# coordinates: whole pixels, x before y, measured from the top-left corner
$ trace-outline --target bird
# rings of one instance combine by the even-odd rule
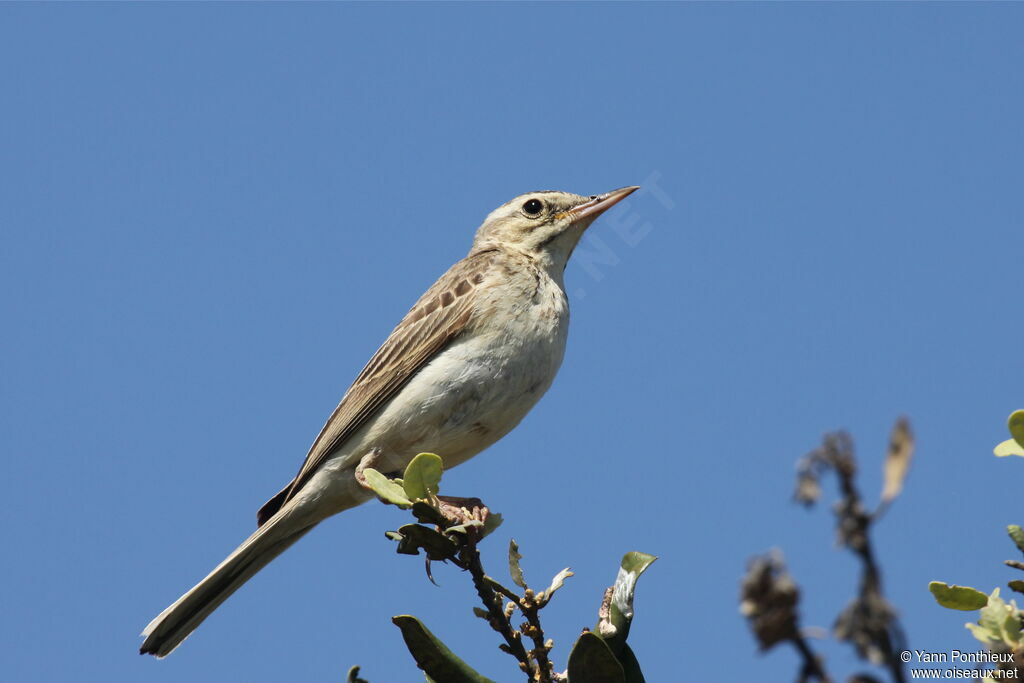
[[[562,362],[567,341],[569,310],[563,272],[582,235],[596,218],[639,188],[631,185],[599,195],[584,196],[560,191],[539,191],[521,195],[492,211],[477,230],[469,254],[450,268],[415,303],[360,372],[316,438],[296,476],[257,512],[257,530],[203,579],[151,621],[143,631],[140,653],[165,658],[239,587],[323,520],[367,501],[375,496],[359,475],[368,466],[385,473],[399,473],[420,452],[439,453],[446,469],[459,465],[501,439],[521,421],[551,385]]]

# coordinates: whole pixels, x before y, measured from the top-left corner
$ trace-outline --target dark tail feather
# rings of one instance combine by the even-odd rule
[[[261,527],[287,502],[288,496],[294,484],[294,480],[287,484],[284,488],[264,504],[257,512],[257,526]]]
[[[144,630],[142,635],[147,636],[140,649],[141,654],[152,654],[161,659],[169,654],[201,624],[203,620],[250,578],[309,531],[315,524],[293,531],[280,528],[283,518],[274,523],[261,527],[203,580],[155,618]]]

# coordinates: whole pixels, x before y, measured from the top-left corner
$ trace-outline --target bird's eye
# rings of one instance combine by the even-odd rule
[[[544,207],[543,203],[537,199],[530,199],[524,203],[522,209],[528,216],[535,217],[541,214]]]

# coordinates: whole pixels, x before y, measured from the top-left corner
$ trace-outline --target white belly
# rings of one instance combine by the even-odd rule
[[[323,465],[299,497],[331,498],[339,510],[370,498],[370,494],[354,483],[352,473],[362,457],[375,448],[381,449],[375,469],[386,473],[401,472],[412,458],[420,452],[432,452],[441,456],[447,469],[463,463],[501,438],[518,424],[551,385],[563,359],[568,329],[568,309],[561,288],[549,281],[554,291],[544,288],[543,302],[531,301],[502,317],[508,322],[464,335],[438,354],[411,379],[408,384],[344,444],[334,456]]]
[[[397,455],[400,470],[416,453],[427,451],[436,453],[444,459],[446,468],[458,465],[492,444],[516,426],[549,388],[560,365],[564,351],[565,337],[529,340],[518,348],[511,348],[501,334],[486,338],[475,336],[456,342],[421,370],[373,422],[365,438],[383,449],[384,453]]]

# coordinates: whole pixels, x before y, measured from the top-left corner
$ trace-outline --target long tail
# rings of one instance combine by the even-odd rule
[[[159,658],[167,656],[201,624],[203,620],[249,579],[314,527],[316,523],[296,528],[294,520],[282,515],[278,515],[259,528],[206,577],[153,620],[141,633],[146,637],[140,649],[141,654],[152,654]]]

